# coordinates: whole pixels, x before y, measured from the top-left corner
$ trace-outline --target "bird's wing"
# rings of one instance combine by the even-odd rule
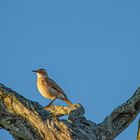
[[[47,78],[47,80],[43,80],[48,82],[46,83],[48,87],[52,88],[61,93],[66,97],[67,97],[63,90],[55,81],[50,78]]]

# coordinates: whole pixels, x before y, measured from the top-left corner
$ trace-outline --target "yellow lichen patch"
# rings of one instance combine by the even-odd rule
[[[13,108],[12,104],[13,100],[12,102],[13,99],[8,96],[3,98],[3,102],[6,107],[8,111],[13,112],[14,111]]]
[[[59,117],[64,115],[68,115],[69,109],[67,106],[56,106],[53,105],[49,106],[44,108],[44,109],[49,111],[50,112],[55,116]]]

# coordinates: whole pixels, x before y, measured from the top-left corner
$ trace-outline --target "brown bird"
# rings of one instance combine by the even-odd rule
[[[58,99],[65,101],[69,106],[72,106],[72,104],[68,99],[66,95],[62,89],[56,82],[49,78],[46,70],[44,69],[39,69],[37,70],[33,70],[33,73],[34,71],[37,75],[37,87],[42,96],[45,96],[43,97],[53,100],[46,106],[50,106],[56,99]]]

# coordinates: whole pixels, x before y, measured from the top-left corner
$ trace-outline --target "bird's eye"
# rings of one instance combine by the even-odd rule
[[[39,72],[42,74],[44,74],[44,71],[42,70]]]

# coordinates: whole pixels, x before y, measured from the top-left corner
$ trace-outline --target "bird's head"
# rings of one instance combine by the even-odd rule
[[[32,71],[35,72],[37,74],[38,78],[41,77],[48,77],[47,71],[46,70],[41,68],[42,69],[34,70]]]

